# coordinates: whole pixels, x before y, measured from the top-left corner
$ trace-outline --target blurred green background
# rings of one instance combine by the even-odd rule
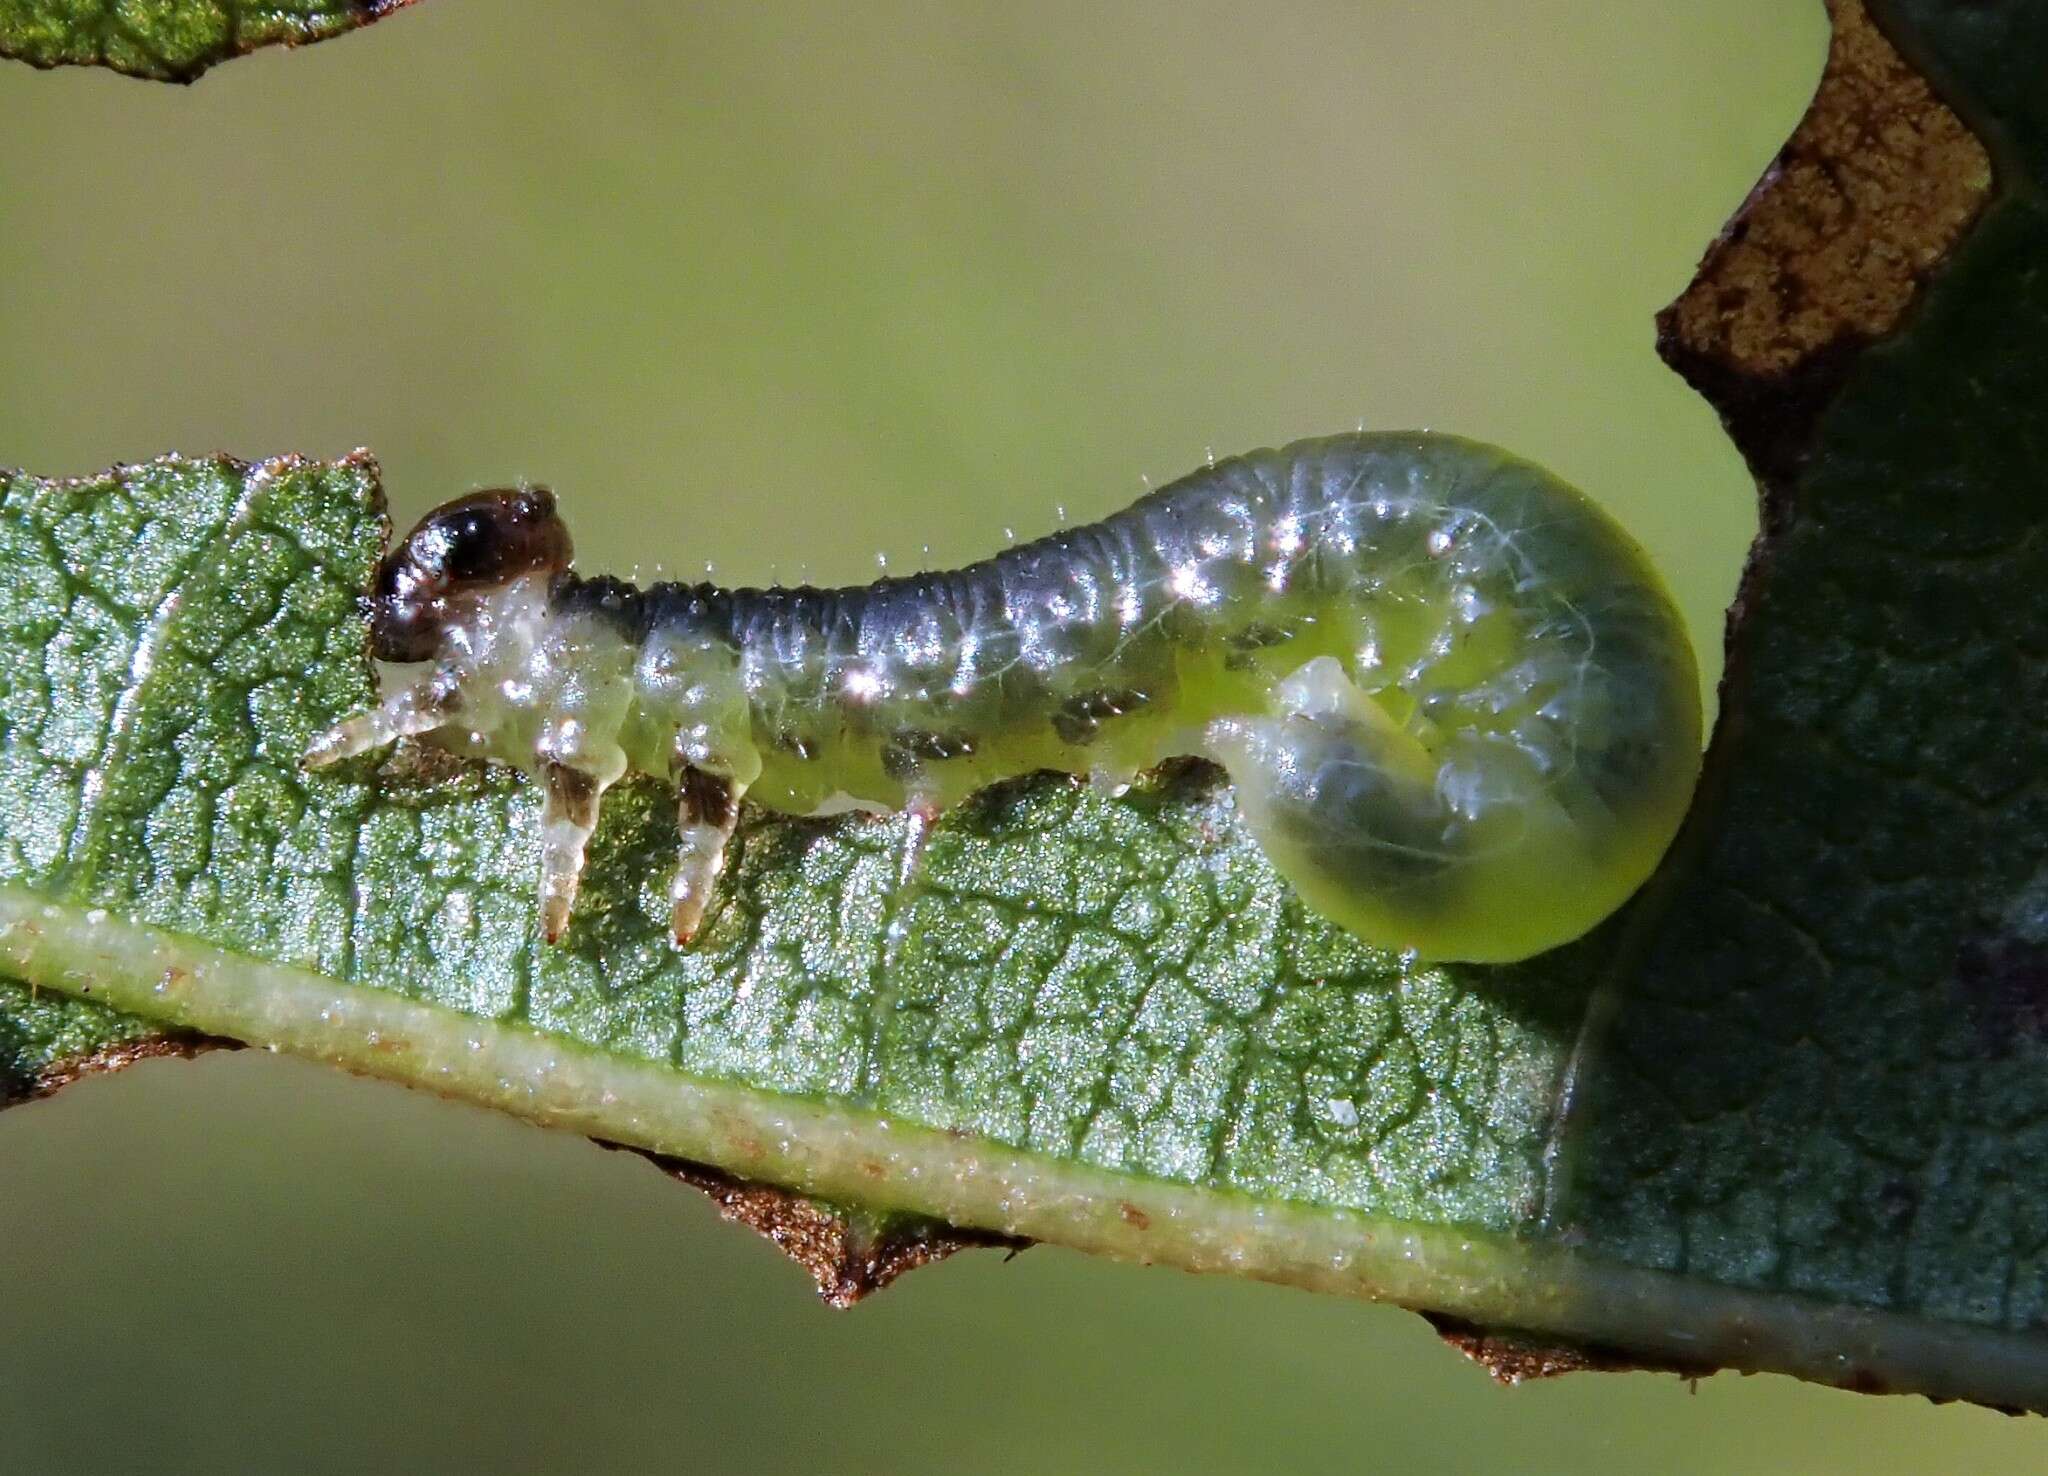
[[[664,6],[433,0],[359,37],[235,63],[186,91],[87,73],[0,72],[0,464],[73,474],[166,450],[380,454],[400,522],[468,486],[530,476],[564,492],[588,569],[836,581],[975,557],[1060,517],[1092,518],[1217,453],[1355,425],[1453,427],[1543,460],[1611,505],[1671,575],[1714,680],[1722,619],[1753,524],[1752,489],[1708,410],[1655,360],[1650,322],[1802,112],[1826,44],[1818,1],[1195,5]],[[2022,1464],[2041,1455],[2039,1427],[1967,1408],[1860,1398],[1771,1378],[1588,1377],[1503,1392],[1403,1312],[1039,1251],[957,1258],[844,1315],[817,1306],[804,1275],[641,1161],[432,1098],[253,1053],[145,1066],[0,1116],[0,1465],[38,1467],[803,1470],[1814,1470]]]

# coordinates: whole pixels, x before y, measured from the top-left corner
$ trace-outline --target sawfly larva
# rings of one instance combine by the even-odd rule
[[[630,771],[656,776],[678,793],[681,853],[670,891],[674,937],[685,944],[699,928],[743,799],[781,812],[910,811],[906,882],[933,816],[992,782],[1047,768],[1117,786],[1173,755],[1204,755],[1227,769],[1251,835],[1310,905],[1368,942],[1435,960],[1513,961],[1577,937],[1616,909],[1655,867],[1685,812],[1700,757],[1696,664],[1679,615],[1639,547],[1592,502],[1544,470],[1492,447],[1445,435],[1355,433],[1221,460],[1090,526],[1071,528],[961,569],[838,589],[741,589],[579,577],[553,497],[541,487],[473,493],[429,513],[379,565],[372,602],[372,651],[384,662],[430,662],[427,674],[318,737],[307,762],[322,766],[414,733],[521,768],[542,785],[538,910],[549,941],[566,929],[602,794]]]

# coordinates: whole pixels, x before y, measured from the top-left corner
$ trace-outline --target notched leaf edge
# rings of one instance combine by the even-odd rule
[[[599,1146],[637,1154],[674,1179],[704,1193],[714,1202],[723,1218],[755,1231],[813,1277],[821,1300],[834,1309],[846,1310],[913,1270],[970,1249],[1003,1249],[1012,1257],[1036,1243],[1027,1238],[955,1226],[914,1215],[867,1215],[849,1211],[769,1184],[746,1180],[711,1166],[599,1138]]]
[[[1718,1372],[1716,1366],[1678,1361],[1649,1361],[1612,1347],[1563,1344],[1540,1335],[1501,1329],[1488,1329],[1458,1317],[1424,1311],[1422,1315],[1443,1342],[1482,1368],[1496,1382],[1507,1387],[1582,1372],[1648,1372],[1669,1374],[1692,1381]]]
[[[56,1059],[26,1078],[0,1077],[0,1108],[46,1098],[84,1078],[112,1073],[146,1060],[168,1058],[188,1060],[213,1050],[239,1050],[243,1043],[228,1038],[189,1031],[155,1031],[81,1055]]]
[[[1993,182],[1989,151],[1880,31],[1861,0],[1826,0],[1833,27],[1828,55],[1814,98],[1794,133],[1704,256],[1690,287],[1657,316],[1659,354],[1715,408],[1765,490],[1763,548],[1772,530],[1772,499],[1788,485],[1810,445],[1817,421],[1867,347],[1900,328],[1929,276],[1943,264],[1989,199]]]

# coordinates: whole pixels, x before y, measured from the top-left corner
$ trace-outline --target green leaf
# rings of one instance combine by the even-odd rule
[[[43,68],[93,64],[143,79],[190,83],[218,63],[272,44],[294,46],[324,40],[368,24],[410,4],[413,0],[0,0],[0,55]]]
[[[1986,137],[2002,185],[1938,275],[1907,301],[1981,198],[1985,159],[1959,127],[1863,74],[1827,124],[1882,143],[1826,170],[1796,142],[1781,177],[1788,229],[1758,298],[1841,315],[1829,334],[1789,312],[1779,321],[1789,359],[1753,330],[1687,341],[1684,305],[1666,321],[1668,354],[1719,405],[1765,487],[1764,526],[1732,628],[1720,733],[1656,926],[1621,947],[1600,1003],[1608,1022],[1561,1137],[1552,1224],[1597,1253],[1723,1283],[1875,1307],[2025,1338],[2030,1362],[2048,1363],[2048,724],[2048,511],[2040,470],[2048,444],[2047,116],[2038,82],[2048,58],[2048,12],[2021,3],[1949,7],[1915,1],[1884,7],[1887,24]],[[1862,352],[1893,277],[1905,330]],[[1801,247],[1799,220],[1858,217],[1829,239]],[[1724,314],[1736,272],[1700,295]],[[1777,227],[1754,213],[1735,253]]]
[[[395,1037],[300,1043],[443,1080],[479,1036],[468,1019],[532,1027],[593,1050],[582,1066],[660,1092],[687,1080],[804,1099],[1134,1175],[1456,1224],[1509,1228],[1540,1190],[1544,1098],[1577,1012],[1571,998],[1497,984],[1481,997],[1444,970],[1409,971],[1309,914],[1276,881],[1209,770],[1173,769],[1120,801],[1051,779],[1001,788],[948,817],[935,834],[896,968],[882,969],[900,823],[752,816],[700,945],[681,955],[667,942],[664,885],[674,843],[671,804],[645,784],[613,792],[567,946],[536,943],[531,892],[536,797],[523,780],[413,753],[312,778],[296,762],[312,732],[368,695],[358,597],[384,533],[371,466],[165,461],[83,483],[7,482],[4,525],[19,596],[5,611],[7,771],[0,856],[8,945],[45,961],[29,975],[179,1025],[270,1043],[316,1023],[249,1020],[278,1006],[245,980],[201,1008],[185,976],[215,951],[301,967],[291,987],[338,979],[432,1009]],[[597,1135],[777,1178],[799,1162],[802,1146],[735,1143],[697,1108],[655,1133],[590,1101],[551,1104]],[[212,945],[157,940],[166,964],[128,982],[73,978],[57,956],[73,946],[139,948],[163,929]],[[872,1144],[807,1186],[883,1209],[933,1210],[867,1171]],[[524,1085],[487,1093],[508,1103],[528,1098]]]
[[[1829,82],[1777,179],[1709,264],[1696,319],[1674,310],[1667,352],[1720,403],[1766,487],[1766,525],[1733,627],[1722,723],[1688,833],[1635,909],[1574,946],[1513,969],[1406,969],[1306,914],[1276,881],[1209,771],[1180,766],[1117,801],[1047,778],[1004,787],[947,816],[930,847],[927,886],[906,903],[892,886],[896,823],[749,816],[725,895],[698,948],[680,955],[664,939],[669,807],[645,787],[608,800],[576,926],[560,949],[532,935],[533,796],[521,780],[411,753],[309,779],[296,762],[310,733],[369,694],[358,596],[385,533],[372,465],[169,460],[79,484],[8,478],[0,507],[0,964],[24,978],[0,1041],[17,1092],[167,1027],[297,1051],[844,1206],[871,1228],[825,1258],[945,1225],[1393,1300],[1511,1338],[1469,1338],[1504,1367],[1552,1367],[1548,1339],[1680,1367],[1772,1368],[1845,1384],[2047,1408],[2048,820],[2036,776],[2046,771],[2042,459],[2047,301],[2038,76],[2048,22],[2023,5],[1899,6],[1894,31],[1991,137],[2004,188],[1966,236],[1984,187],[1982,157],[1844,0]],[[1778,317],[1760,337],[1741,307],[1744,281]],[[901,905],[906,945],[885,970],[881,942]]]

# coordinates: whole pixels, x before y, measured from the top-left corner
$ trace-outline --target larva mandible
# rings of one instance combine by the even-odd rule
[[[778,811],[910,810],[906,881],[932,816],[991,782],[1045,768],[1119,785],[1171,755],[1206,755],[1227,769],[1252,836],[1309,904],[1366,941],[1436,960],[1513,961],[1577,937],[1616,909],[1648,875],[1676,832],[1698,769],[1701,724],[1694,659],[1679,615],[1643,553],[1597,505],[1544,470],[1495,448],[1449,435],[1360,433],[1299,442],[1214,463],[1092,526],[1075,527],[961,569],[835,590],[632,584],[571,573],[571,540],[545,488],[477,492],[430,512],[380,564],[372,599],[373,654],[387,662],[432,662],[425,676],[317,737],[306,761],[322,766],[415,733],[519,767],[544,785],[538,882],[541,929],[552,942],[566,929],[601,795],[630,770],[675,784],[681,851],[671,890],[674,937],[686,944],[700,924],[743,798]]]

